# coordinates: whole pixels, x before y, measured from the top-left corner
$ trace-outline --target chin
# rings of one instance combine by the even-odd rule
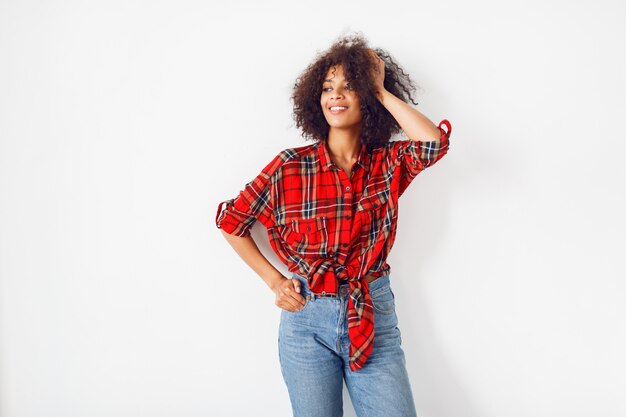
[[[356,127],[362,122],[358,121],[350,122],[345,122],[329,121],[327,118],[326,122],[327,121],[328,125],[333,127],[336,128],[344,128],[344,129]]]

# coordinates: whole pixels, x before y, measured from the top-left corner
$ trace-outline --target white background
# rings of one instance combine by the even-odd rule
[[[624,7],[616,1],[479,2],[332,2],[288,3],[175,1],[1,1],[0,8],[0,413],[1,417],[84,416],[290,416],[291,407],[278,362],[277,340],[280,311],[269,288],[233,251],[214,224],[218,202],[233,197],[283,148],[307,145],[294,125],[289,97],[294,80],[316,56],[344,32],[361,31],[374,47],[387,48],[418,84],[417,108],[435,123],[446,117],[453,124],[450,152],[433,167],[421,173],[401,199],[398,236],[389,259],[400,327],[418,413],[422,417],[487,417],[622,416],[626,414],[626,295],[624,249],[626,245],[625,152],[626,70]],[[264,227],[257,222],[252,234],[269,259],[286,273],[269,246]],[[355,415],[344,387],[345,416]]]

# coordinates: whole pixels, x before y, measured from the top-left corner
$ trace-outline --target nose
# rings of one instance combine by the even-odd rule
[[[343,98],[343,93],[341,93],[339,89],[334,89],[332,94],[332,98],[334,99]]]

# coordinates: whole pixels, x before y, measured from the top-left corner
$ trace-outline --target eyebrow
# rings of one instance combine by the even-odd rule
[[[331,79],[324,80],[324,83],[329,82],[329,83],[333,83],[333,80],[332,79]],[[345,81],[349,83],[350,82],[344,79],[344,81]]]

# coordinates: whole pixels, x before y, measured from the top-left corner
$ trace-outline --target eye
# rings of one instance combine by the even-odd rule
[[[347,84],[345,88],[348,90],[354,90],[354,89],[351,85]],[[323,88],[322,91],[326,91],[332,89],[331,87],[325,87],[327,88]]]

